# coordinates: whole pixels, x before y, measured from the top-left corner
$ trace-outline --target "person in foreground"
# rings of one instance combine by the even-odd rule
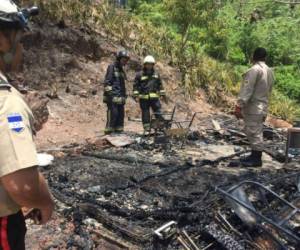
[[[38,164],[36,149],[33,140],[33,116],[31,111],[18,91],[10,85],[5,75],[10,71],[15,71],[19,68],[22,56],[22,46],[20,41],[24,32],[27,28],[29,17],[37,12],[37,8],[21,10],[10,0],[1,0],[0,5],[0,250],[25,250],[25,235],[26,231],[25,220],[21,208],[25,207],[29,209],[33,209],[39,213],[39,223],[44,224],[50,219],[54,209],[54,202],[44,178],[37,168]]]
[[[253,58],[253,66],[246,72],[244,76],[235,111],[237,118],[243,118],[245,125],[245,131],[252,150],[251,154],[248,157],[241,159],[241,164],[246,167],[262,167],[263,135],[263,124],[267,116],[270,96],[271,96],[272,88],[274,81],[274,75],[272,69],[268,67],[266,63],[267,53],[266,49],[262,48],[258,48],[254,51]]]

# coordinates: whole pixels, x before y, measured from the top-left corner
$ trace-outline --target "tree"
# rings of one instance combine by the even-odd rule
[[[164,2],[167,15],[169,20],[172,25],[175,25],[177,32],[179,36],[176,42],[178,46],[176,46],[175,57],[178,59],[177,64],[181,72],[182,78],[182,83],[185,87],[186,83],[186,77],[188,72],[188,68],[196,65],[196,63],[188,59],[196,57],[194,55],[200,51],[194,49],[199,47],[195,45],[196,41],[190,41],[191,32],[194,27],[204,27],[212,16],[215,11],[212,11],[215,6],[215,4],[210,1],[202,0],[188,0],[184,1],[180,0],[165,0]],[[192,51],[193,57],[190,57]]]

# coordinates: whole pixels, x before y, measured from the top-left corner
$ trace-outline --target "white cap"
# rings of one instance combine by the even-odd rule
[[[150,55],[149,55],[145,57],[144,60],[144,64],[148,64],[147,63],[151,64],[155,64],[156,62],[154,57]]]
[[[13,1],[9,0],[1,0],[0,3],[0,11],[6,13],[14,13],[18,12],[18,8],[16,4]]]

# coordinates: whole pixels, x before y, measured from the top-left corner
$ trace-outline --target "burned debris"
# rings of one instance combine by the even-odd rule
[[[299,249],[300,239],[300,211],[299,192],[300,185],[299,162],[296,155],[291,163],[284,165],[277,160],[284,161],[286,135],[281,131],[266,127],[266,165],[261,169],[248,169],[232,166],[231,162],[247,152],[247,144],[238,121],[220,115],[198,121],[197,128],[190,129],[184,138],[173,136],[167,133],[156,132],[151,136],[122,135],[122,140],[128,143],[117,148],[119,136],[112,138],[103,138],[106,142],[97,147],[87,146],[79,150],[67,151],[66,156],[55,160],[52,166],[43,168],[55,196],[63,207],[59,213],[74,224],[74,234],[68,244],[67,248],[77,247],[79,249],[97,249],[100,243],[97,239],[104,237],[115,243],[116,249],[147,249],[185,249],[189,250],[208,249]],[[113,236],[102,235],[102,230],[99,225],[113,232]],[[156,143],[157,137],[165,137],[164,142]]]
[[[276,247],[275,249],[287,249],[284,243],[288,243],[292,245],[296,248],[300,242],[299,233],[300,212],[299,207],[297,207],[298,198],[292,202],[289,202],[267,187],[257,182],[251,181],[244,181],[227,190],[217,187],[217,191],[224,196],[230,207],[243,223],[250,229],[249,231],[257,230],[269,238]]]

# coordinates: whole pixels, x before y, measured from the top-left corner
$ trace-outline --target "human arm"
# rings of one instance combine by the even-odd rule
[[[14,202],[21,207],[25,206],[29,208],[37,208],[41,210],[42,214],[42,223],[45,223],[50,217],[53,211],[54,203],[52,199],[47,185],[43,176],[39,173],[37,168],[38,162],[36,149],[33,140],[31,120],[32,120],[32,114],[22,98],[16,94],[12,93],[0,101],[0,114],[0,183]]]
[[[108,65],[107,71],[105,76],[104,87],[104,92],[108,94],[110,94],[112,91],[113,80],[114,74],[114,67],[115,66],[111,65],[109,67]]]
[[[162,80],[160,76],[158,76],[159,90],[159,92],[160,96],[165,103],[168,103],[168,98],[167,100],[166,92],[164,88]]]
[[[254,68],[252,68],[244,75],[243,80],[238,98],[237,105],[238,106],[241,108],[242,108],[248,103],[252,96],[253,95],[259,72]]]
[[[54,208],[54,202],[51,195],[47,184],[42,174],[38,171],[37,167],[30,167],[9,174],[1,177],[1,182],[4,188],[10,196],[19,206],[23,207],[32,208],[38,208],[41,212],[41,223],[44,224],[49,221],[53,212]]]
[[[136,101],[137,99],[138,98],[140,93],[139,94],[140,85],[140,81],[141,77],[140,73],[137,73],[134,81],[133,88],[133,97]]]

